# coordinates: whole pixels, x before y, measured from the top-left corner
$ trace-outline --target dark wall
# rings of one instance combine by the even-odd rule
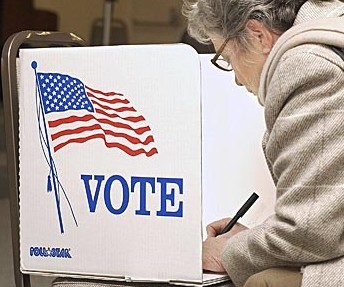
[[[8,37],[14,33],[25,30],[34,30],[53,31],[57,31],[57,15],[54,13],[46,11],[34,9],[33,0],[1,0],[2,9],[0,10],[1,16],[1,28],[0,26],[1,43],[3,44]]]

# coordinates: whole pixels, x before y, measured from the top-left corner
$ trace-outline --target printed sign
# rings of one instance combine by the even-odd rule
[[[20,173],[21,266],[24,272],[46,272],[64,274],[82,274],[90,276],[166,281],[175,280],[197,282],[202,282],[201,252],[201,139],[200,66],[198,56],[191,48],[185,45],[157,45],[125,47],[24,49],[20,54]]]

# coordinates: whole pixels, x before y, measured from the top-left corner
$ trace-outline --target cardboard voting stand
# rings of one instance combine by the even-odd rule
[[[131,281],[155,281],[194,285],[215,283],[227,279],[224,274],[202,274],[202,232],[204,223],[211,219],[202,208],[202,192],[210,193],[215,180],[221,185],[227,182],[212,176],[206,167],[208,160],[204,153],[216,150],[216,146],[209,148],[205,128],[205,113],[215,112],[202,108],[202,76],[199,56],[191,47],[184,45],[147,45],[110,47],[25,49],[20,52],[19,70],[20,82],[19,86],[20,206],[20,247],[22,272],[80,277],[92,277]],[[238,206],[246,199],[232,194],[234,205]],[[236,211],[228,209],[227,217]]]

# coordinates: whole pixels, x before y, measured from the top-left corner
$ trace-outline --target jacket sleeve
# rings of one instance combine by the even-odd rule
[[[326,55],[331,54],[328,48],[320,47],[306,46],[288,51],[284,56],[276,69],[268,89],[265,111],[266,120],[269,137],[266,147],[266,156],[276,179],[276,188],[277,198],[274,215],[269,218],[262,224],[252,229],[240,233],[229,240],[222,257],[223,264],[236,286],[242,286],[250,275],[266,269],[279,266],[301,266],[344,256],[344,75],[343,66]]]

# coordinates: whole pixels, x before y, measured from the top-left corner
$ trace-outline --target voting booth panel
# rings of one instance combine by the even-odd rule
[[[224,274],[202,274],[202,235],[205,224],[222,216],[233,216],[236,210],[254,190],[259,194],[261,188],[265,190],[258,206],[249,213],[247,225],[252,226],[262,221],[271,211],[271,184],[261,153],[260,142],[263,131],[263,117],[256,101],[248,103],[248,114],[233,112],[244,108],[247,92],[236,88],[228,73],[217,74],[209,63],[209,56],[199,56],[189,45],[178,44],[174,45],[149,45],[79,48],[24,49],[20,51],[19,72],[19,111],[20,237],[21,269],[23,273],[113,279],[131,281],[153,281],[195,285],[215,283],[227,279]]]
[[[21,257],[23,271],[50,272],[93,275],[135,279],[202,281],[201,254],[201,150],[200,68],[197,55],[189,46],[158,46],[58,49],[44,49],[22,50],[20,54],[20,189]]]

